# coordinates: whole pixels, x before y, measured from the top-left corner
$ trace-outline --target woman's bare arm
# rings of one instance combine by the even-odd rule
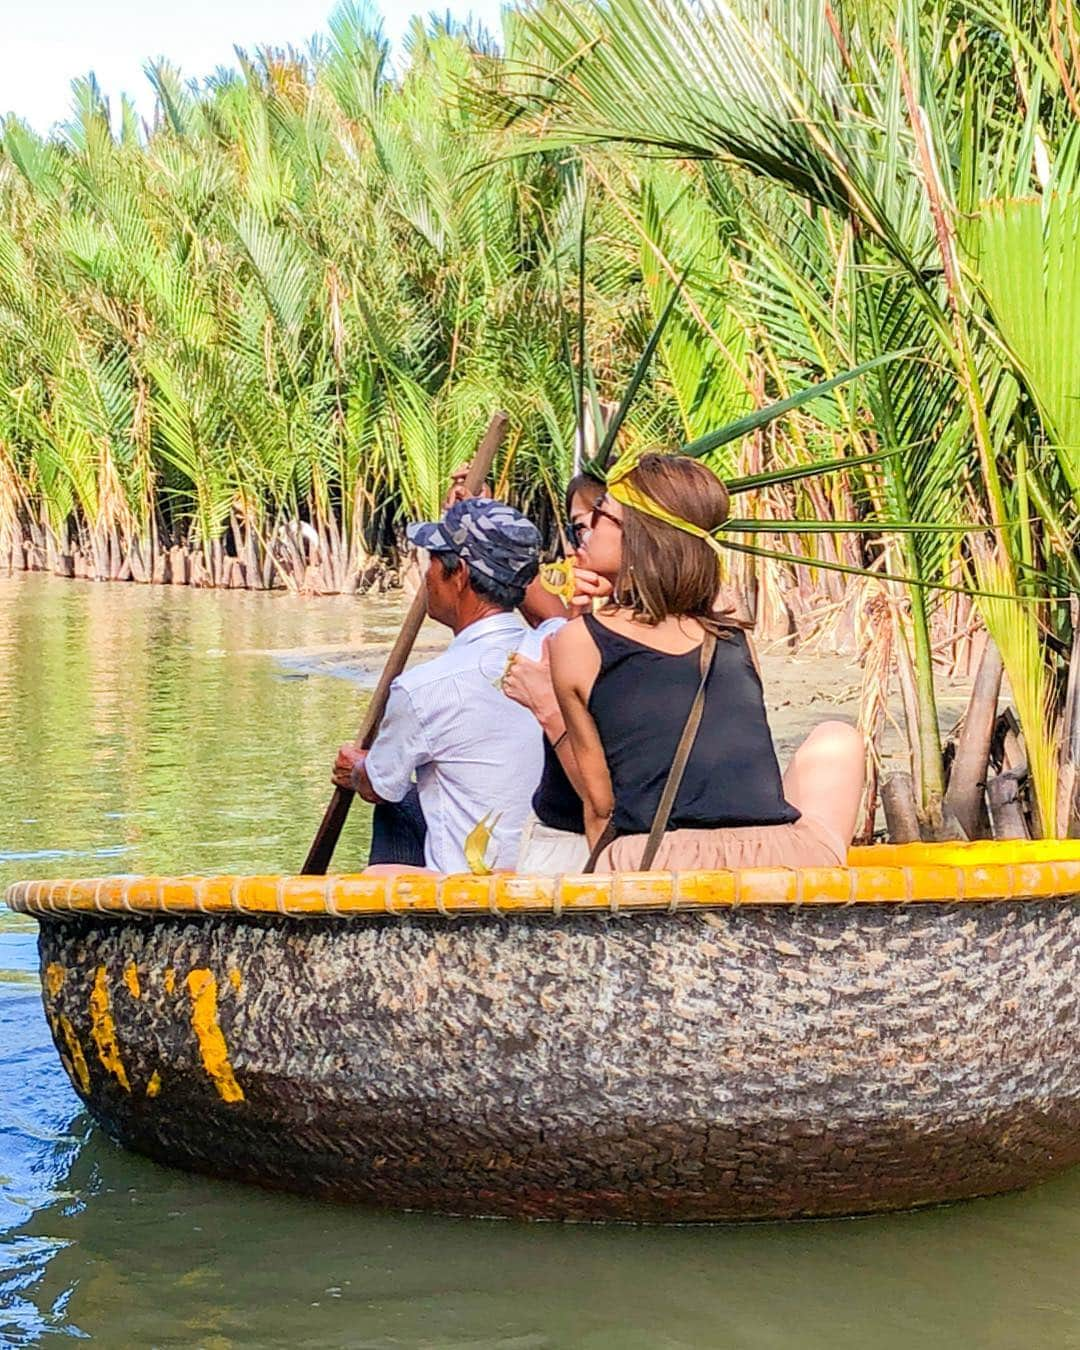
[[[571,621],[551,641],[550,658],[555,694],[562,712],[577,768],[584,808],[586,834],[590,844],[594,844],[609,821],[614,805],[611,781],[603,746],[595,723],[588,709],[588,699],[600,667],[599,653],[583,622]]]

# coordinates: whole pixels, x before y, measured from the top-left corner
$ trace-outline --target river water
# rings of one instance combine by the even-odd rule
[[[40,1010],[34,924],[0,908],[0,1346],[89,1338],[104,1346],[309,1347],[642,1350],[968,1346],[987,1350],[1080,1347],[1080,1171],[1031,1192],[915,1214],[842,1222],[662,1230],[455,1220],[339,1207],[186,1176],[122,1151],[90,1123],[59,1066]],[[357,723],[361,691],[327,672],[337,654],[359,652],[358,667],[375,665],[399,610],[386,600],[321,600],[74,583],[33,576],[0,582],[0,889],[17,878],[181,871],[289,871],[298,868],[327,798],[327,758]],[[365,821],[356,811],[338,855],[343,864],[362,858]]]

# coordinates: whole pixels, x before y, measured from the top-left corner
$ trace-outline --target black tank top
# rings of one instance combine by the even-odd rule
[[[545,735],[544,742],[544,764],[540,783],[532,799],[532,808],[540,822],[550,828],[577,834],[584,834],[583,805],[581,799],[566,774],[556,752]]]
[[[615,807],[612,822],[617,836],[649,832],[700,678],[698,647],[682,655],[663,653],[612,631],[590,614],[584,619],[602,660],[588,703],[603,745],[613,785]],[[704,714],[671,814],[668,830],[785,824],[799,820],[800,813],[784,799],[781,776],[766,716],[762,686],[741,629],[731,628],[719,640],[706,686]]]

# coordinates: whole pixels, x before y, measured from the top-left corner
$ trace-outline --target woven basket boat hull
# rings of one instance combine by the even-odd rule
[[[754,904],[679,912],[349,918],[38,910],[45,1009],[67,1072],[95,1118],[119,1141],[162,1162],[275,1187],[386,1206],[469,1214],[648,1221],[749,1220],[851,1214],[924,1205],[1023,1187],[1080,1160],[1080,884],[1069,895],[881,904]],[[1059,889],[1080,874],[1080,860],[1058,874]]]

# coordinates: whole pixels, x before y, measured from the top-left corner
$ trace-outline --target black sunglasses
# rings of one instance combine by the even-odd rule
[[[593,505],[589,514],[587,521],[577,522],[571,520],[566,523],[565,530],[567,540],[574,549],[583,547],[586,537],[595,529],[599,519],[604,517],[621,529],[623,523],[615,516],[602,508],[602,504],[606,498],[606,494],[602,494]]]

